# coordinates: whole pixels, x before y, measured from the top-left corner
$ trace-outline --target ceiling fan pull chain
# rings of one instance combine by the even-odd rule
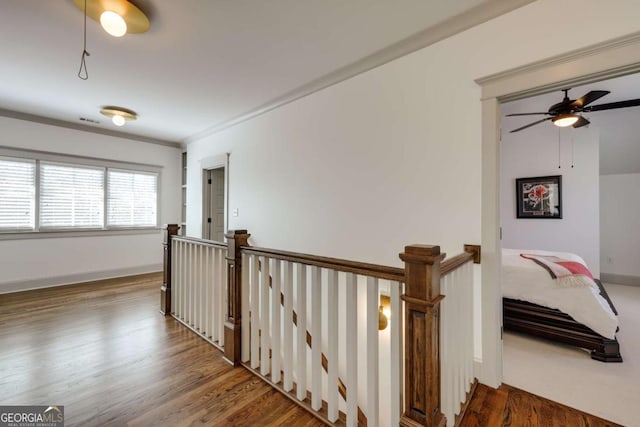
[[[573,132],[571,134],[571,168],[574,168],[574,146],[575,140]]]
[[[560,134],[561,130],[562,129],[558,128],[558,169],[561,169],[561,141]]]
[[[87,19],[86,0],[84,2],[84,41],[83,54],[82,52],[80,67],[78,73],[78,77],[83,80],[87,80],[89,76],[88,75],[88,70],[86,64],[86,57],[90,55],[86,48],[86,44],[87,32],[86,27]]]

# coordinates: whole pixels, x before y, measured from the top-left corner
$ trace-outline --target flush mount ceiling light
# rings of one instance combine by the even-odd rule
[[[552,119],[553,124],[559,127],[566,127],[574,125],[579,119],[579,116],[575,114],[560,114]]]
[[[129,1],[125,0],[74,0],[75,6],[85,13],[85,3],[86,5],[86,15],[98,22],[100,22],[104,30],[109,34],[115,37],[120,37],[127,33],[143,33],[149,30],[150,24],[148,17],[139,8]]]
[[[104,106],[100,111],[101,114],[107,117],[111,118],[114,125],[118,126],[122,126],[128,121],[135,121],[137,118],[137,113],[131,110],[125,108],[112,106]]]

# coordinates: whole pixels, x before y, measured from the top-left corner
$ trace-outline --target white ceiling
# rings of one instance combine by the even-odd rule
[[[70,0],[46,1],[0,1],[0,110],[5,115],[15,112],[81,125],[80,116],[99,121],[98,128],[167,141],[184,141],[257,109],[311,82],[437,25],[472,13],[487,20],[487,10],[495,9],[497,15],[532,0],[512,1],[508,7],[503,0],[458,0],[454,1],[418,0],[146,0],[133,1],[150,16],[151,30],[144,34],[130,34],[120,38],[109,37],[91,18],[87,22],[88,80],[83,82],[77,76],[83,45],[83,14]],[[98,113],[104,105],[122,106],[138,112],[139,120],[119,130]]]
[[[592,123],[588,126],[598,128],[600,135],[600,174],[640,173],[640,107],[617,109],[583,114]],[[591,90],[607,90],[611,93],[592,103],[595,105],[632,99],[640,99],[640,73],[626,76],[572,88],[568,94],[571,99],[578,98]],[[502,131],[506,132],[545,117],[543,116],[505,117],[505,114],[525,112],[545,112],[553,104],[560,102],[563,98],[563,93],[559,91],[507,103],[502,106]],[[523,133],[532,130],[539,126],[553,126],[552,122],[544,122],[533,127],[519,131]],[[578,127],[574,132],[581,132]]]

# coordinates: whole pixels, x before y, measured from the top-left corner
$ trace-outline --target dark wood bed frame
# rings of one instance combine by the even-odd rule
[[[505,330],[525,333],[551,340],[584,348],[591,351],[591,358],[603,362],[623,362],[617,339],[611,340],[600,335],[584,325],[577,322],[570,316],[558,310],[541,306],[531,303],[507,298],[503,298],[503,323]],[[617,311],[599,280],[595,280],[600,289],[600,293],[607,301],[616,315]]]

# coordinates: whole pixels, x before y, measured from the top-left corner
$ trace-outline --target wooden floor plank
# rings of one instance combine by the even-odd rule
[[[479,383],[476,392],[472,398],[464,417],[461,421],[460,427],[598,427],[622,427],[617,424],[599,418],[507,385],[503,385],[496,390]]]
[[[170,317],[163,317],[158,310],[161,275],[154,274],[17,293],[0,295],[0,404],[65,404],[66,426],[233,426],[322,425],[319,421],[244,368],[233,368],[222,360],[222,353]]]

